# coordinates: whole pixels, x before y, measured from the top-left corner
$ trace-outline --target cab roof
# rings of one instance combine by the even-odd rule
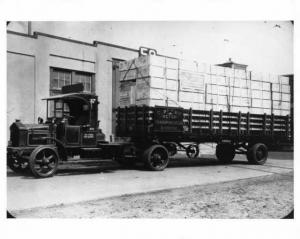
[[[77,99],[88,100],[92,98],[96,98],[97,96],[95,94],[91,93],[86,93],[80,92],[82,93],[73,93],[63,94],[52,96],[45,98],[41,99],[44,100],[49,100],[66,99]]]

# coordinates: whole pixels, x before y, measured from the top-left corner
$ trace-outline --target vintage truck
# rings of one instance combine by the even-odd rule
[[[29,170],[36,177],[49,177],[55,174],[61,161],[66,161],[71,157],[78,155],[82,158],[113,159],[124,165],[132,165],[141,160],[149,170],[158,171],[165,169],[168,165],[170,156],[175,155],[178,150],[184,150],[189,158],[196,158],[199,154],[199,143],[212,142],[217,144],[216,155],[220,163],[230,163],[234,158],[236,154],[245,154],[249,162],[255,164],[265,164],[269,152],[267,146],[275,142],[292,142],[291,119],[289,115],[285,116],[250,114],[215,111],[198,110],[159,106],[152,107],[146,106],[135,106],[115,109],[117,122],[116,135],[120,138],[119,142],[107,142],[99,127],[98,114],[98,97],[94,94],[82,92],[83,85],[63,86],[63,94],[49,97],[45,99],[47,104],[47,118],[45,122],[40,119],[38,124],[24,124],[18,120],[10,126],[10,138],[7,150],[7,164],[14,171],[20,173]]]

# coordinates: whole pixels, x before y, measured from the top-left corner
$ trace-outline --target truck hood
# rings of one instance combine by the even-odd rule
[[[9,127],[12,128],[18,128],[20,130],[49,130],[49,125],[47,124],[24,124],[20,122],[15,122]]]

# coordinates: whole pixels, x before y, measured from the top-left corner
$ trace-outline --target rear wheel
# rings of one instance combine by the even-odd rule
[[[218,160],[222,163],[226,164],[231,163],[235,156],[235,149],[233,145],[229,143],[221,143],[217,145],[216,150],[216,156]]]
[[[56,150],[53,148],[45,146],[40,146],[33,151],[30,156],[29,166],[32,173],[35,177],[39,177],[44,178],[53,176],[57,170],[58,167],[59,157]]]
[[[151,170],[156,171],[160,171],[164,170],[167,166],[169,162],[168,152],[166,148],[164,146],[160,145],[152,145],[152,146],[145,150],[143,154],[143,161],[144,161],[146,166]]]
[[[254,164],[263,165],[267,160],[268,154],[268,150],[266,145],[261,143],[256,143],[248,149],[247,154],[247,159],[250,163]]]

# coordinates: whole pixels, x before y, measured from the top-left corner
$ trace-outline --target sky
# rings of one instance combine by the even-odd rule
[[[214,21],[182,21],[178,22],[174,21],[151,21],[147,22],[137,21],[124,21],[120,22],[116,21],[108,22],[32,22],[32,31],[37,31],[73,39],[89,42],[97,40],[134,48],[138,48],[144,46],[156,49],[159,54],[213,64],[225,63],[230,57],[235,62],[248,65],[248,69],[260,72],[266,72],[274,74],[293,74],[293,24],[289,21]],[[7,29],[25,32],[27,32],[27,22],[12,22]]]

